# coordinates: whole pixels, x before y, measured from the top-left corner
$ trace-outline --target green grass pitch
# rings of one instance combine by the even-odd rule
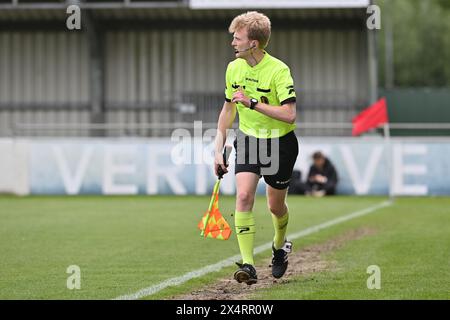
[[[209,196],[112,197],[90,196],[66,197],[26,197],[0,196],[0,299],[109,299],[128,294],[230,257],[239,252],[234,233],[228,242],[201,238],[196,226],[208,206]],[[349,230],[364,227],[374,228],[377,233],[350,242],[343,247],[328,253],[325,258],[336,262],[336,268],[293,278],[288,283],[257,291],[253,297],[259,299],[448,299],[450,290],[450,198],[438,197],[421,198],[398,198],[393,205],[364,216],[331,227],[294,241],[294,250],[300,250],[306,246],[326,241]],[[337,197],[318,199],[289,196],[290,219],[289,234],[377,204],[387,199],[379,197]],[[217,278],[230,277],[235,268],[227,267],[220,271],[159,292],[145,299],[162,299],[208,285]],[[265,204],[265,197],[257,197],[255,208],[257,223],[256,246],[271,241],[273,231],[270,217]],[[381,268],[381,290],[370,290],[366,288],[367,266],[376,264]],[[81,268],[81,289],[70,290],[66,288],[67,268],[72,264]],[[234,197],[220,196],[220,210],[233,226]],[[257,256],[259,261],[271,255],[267,251]]]

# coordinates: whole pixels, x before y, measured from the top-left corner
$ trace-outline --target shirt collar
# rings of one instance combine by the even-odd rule
[[[253,67],[246,63],[249,69],[253,70],[257,70],[261,68],[262,68],[263,65],[270,59],[270,55],[264,50],[263,51],[264,55],[260,62]]]

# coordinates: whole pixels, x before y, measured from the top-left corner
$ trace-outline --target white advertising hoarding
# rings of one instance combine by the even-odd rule
[[[117,141],[105,139],[61,141],[54,140],[34,141],[30,143],[29,175],[29,186],[31,194],[102,194],[106,195],[121,194],[146,194],[150,195],[165,194],[185,195],[190,194],[209,194],[215,181],[212,167],[213,161],[213,145],[199,140],[187,141],[187,144],[176,143],[170,139],[130,140]],[[347,139],[323,139],[301,138],[299,143],[300,151],[295,168],[301,171],[304,180],[307,176],[313,151],[321,150],[329,157],[336,167],[339,177],[337,190],[338,194],[377,195],[388,195],[390,181],[395,195],[441,195],[450,194],[450,185],[447,180],[450,175],[450,166],[447,160],[450,153],[450,143],[393,139],[391,152],[388,151],[383,140]],[[224,177],[221,189],[224,194],[235,194],[233,160],[228,174]],[[257,192],[264,195],[265,185],[262,178]],[[389,162],[393,167],[391,181],[390,177]],[[230,158],[235,160],[233,151]]]
[[[31,194],[62,194],[75,195],[82,194],[123,195],[146,194],[150,195],[167,194],[186,195],[190,194],[205,195],[210,193],[215,181],[212,166],[213,144],[200,141],[191,141],[180,143],[165,139],[34,139],[19,141],[11,139],[0,139],[0,193]],[[414,139],[392,139],[392,150],[388,152],[385,142],[381,139],[369,140],[363,139],[299,138],[300,152],[294,169],[301,171],[303,180],[307,177],[313,151],[321,150],[329,157],[336,167],[339,178],[337,194],[376,195],[387,195],[389,191],[389,184],[392,183],[393,193],[397,195],[450,195],[450,184],[448,178],[450,174],[450,139],[437,141]],[[229,174],[225,176],[220,188],[224,194],[235,194],[234,161],[232,161]],[[257,192],[264,195],[265,185],[262,178]],[[392,180],[390,176],[389,163],[392,165]],[[230,158],[234,160],[234,150]]]

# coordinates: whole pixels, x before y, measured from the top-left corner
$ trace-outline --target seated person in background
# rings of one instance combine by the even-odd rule
[[[338,180],[337,173],[333,165],[328,158],[325,157],[324,154],[318,151],[313,154],[313,164],[310,168],[307,181],[307,189],[306,194],[315,196],[334,195],[336,187]]]

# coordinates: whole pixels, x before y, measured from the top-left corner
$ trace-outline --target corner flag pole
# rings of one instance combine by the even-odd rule
[[[393,172],[392,153],[392,145],[390,137],[390,131],[389,122],[386,122],[383,127],[384,131],[384,135],[385,145],[387,153],[387,162],[389,178],[389,197],[390,201],[394,201],[394,180],[393,182],[394,176]]]

